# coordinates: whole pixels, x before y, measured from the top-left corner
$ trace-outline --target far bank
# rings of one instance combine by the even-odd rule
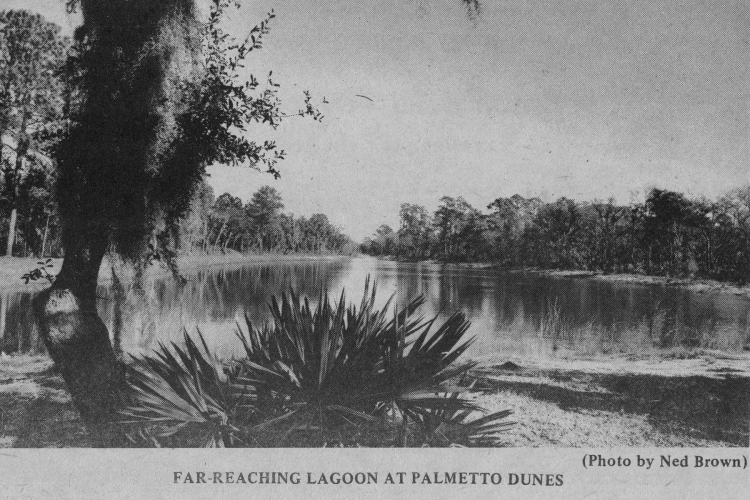
[[[723,293],[750,298],[750,283],[745,285],[702,278],[684,278],[647,275],[631,273],[617,273],[607,274],[597,271],[575,270],[545,269],[534,267],[509,267],[490,262],[456,262],[433,260],[405,260],[388,256],[386,257],[375,257],[381,260],[396,262],[414,263],[435,266],[443,268],[495,270],[510,273],[550,276],[564,278],[587,279],[617,283],[627,283],[652,286],[677,287],[686,289],[699,293]]]
[[[196,253],[178,256],[178,269],[180,273],[190,274],[202,269],[213,268],[219,266],[230,266],[257,263],[266,263],[282,261],[288,262],[299,261],[347,259],[352,257],[343,255],[297,254],[268,253],[260,254],[246,254],[232,251],[223,254],[219,253],[214,254]],[[25,283],[21,276],[40,266],[39,262],[49,260],[30,257],[10,257],[2,256],[0,260],[0,290],[11,290],[15,291],[26,290],[40,290],[47,287],[49,283],[45,278]],[[106,284],[112,281],[113,261],[105,257],[99,272],[99,284]],[[157,261],[147,267],[147,277],[166,276],[170,274],[169,269],[163,264]],[[51,264],[50,272],[53,276],[58,273],[63,262],[62,258],[49,259]],[[115,263],[115,269],[120,269],[121,263]]]

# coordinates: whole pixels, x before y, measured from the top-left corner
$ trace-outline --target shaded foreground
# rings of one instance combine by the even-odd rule
[[[511,362],[480,368],[473,373],[477,387],[486,390],[484,398],[514,410],[514,414],[523,424],[518,432],[510,434],[509,446],[580,446],[603,447],[628,446],[638,447],[711,446],[732,446],[747,447],[750,443],[750,377],[748,371],[727,367],[710,368],[705,374],[689,373],[690,360],[665,361],[652,364],[671,366],[661,370],[644,370],[647,364],[629,361],[611,363],[616,369],[600,369],[594,364],[584,371],[580,362],[544,368],[532,365],[523,367]],[[632,363],[631,371],[622,368]],[[677,366],[685,365],[680,375]]]
[[[511,447],[703,447],[746,446],[750,443],[750,378],[723,373],[713,378],[700,375],[682,377],[671,375],[584,372],[576,370],[524,368],[514,364],[507,364],[477,370],[463,381],[477,380],[475,388],[484,390],[478,402],[490,411],[513,409],[512,419],[516,424],[505,433],[502,444]],[[0,447],[88,447],[94,444],[84,427],[60,376],[56,374],[48,357],[18,357],[0,358]]]

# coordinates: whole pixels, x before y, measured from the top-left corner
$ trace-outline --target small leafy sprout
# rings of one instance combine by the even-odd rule
[[[25,274],[20,278],[24,280],[24,284],[42,279],[46,279],[50,284],[54,283],[55,275],[50,274],[48,268],[54,267],[54,265],[51,258],[49,258],[45,261],[37,261],[38,267]]]

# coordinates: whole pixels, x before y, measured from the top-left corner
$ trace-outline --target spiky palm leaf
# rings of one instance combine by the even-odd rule
[[[128,372],[128,379],[132,404],[121,411],[124,425],[138,424],[137,430],[128,436],[135,442],[143,439],[175,445],[184,444],[186,439],[201,446],[216,447],[236,445],[240,437],[242,425],[247,419],[250,387],[244,386],[235,380],[242,374],[237,370],[226,370],[224,365],[210,353],[199,331],[200,348],[185,331],[183,345],[172,343],[170,347],[161,343],[152,355],[132,360]]]
[[[443,408],[420,414],[414,416],[421,422],[421,440],[435,446],[455,445],[474,446],[497,446],[502,444],[502,434],[515,424],[506,419],[512,414],[512,410],[504,410],[485,415],[482,408],[477,405],[473,407],[461,403],[455,404],[450,404],[450,400],[459,400],[459,393],[443,394],[446,403]],[[476,413],[483,413],[477,418]]]
[[[508,426],[502,421],[510,412],[500,412],[470,421],[469,417],[482,408],[464,395],[468,388],[448,384],[471,369],[475,363],[456,363],[473,340],[464,338],[470,324],[462,313],[455,313],[432,333],[437,317],[427,320],[414,314],[425,300],[419,296],[389,318],[388,312],[393,296],[381,310],[375,308],[375,286],[370,291],[368,278],[360,307],[346,305],[344,292],[335,304],[322,292],[315,308],[292,291],[270,300],[271,323],[257,329],[246,316],[244,329],[238,324],[238,335],[244,345],[245,357],[224,364],[210,354],[201,336],[201,348],[185,333],[185,346],[161,346],[154,354],[133,362],[130,375],[134,404],[124,412],[131,422],[145,423],[145,434],[150,440],[171,439],[170,443],[180,443],[181,436],[199,436],[206,445],[260,444],[265,446],[286,444],[291,436],[296,445],[306,444],[384,442],[371,437],[401,434],[401,444],[406,445],[409,428],[418,427],[412,434],[431,444],[445,444],[452,439],[462,444],[497,444],[496,434]]]
[[[409,420],[418,424],[443,418],[450,412],[480,409],[471,401],[459,396],[466,388],[446,388],[445,384],[472,368],[474,363],[454,364],[473,341],[463,340],[470,324],[462,313],[455,313],[432,334],[431,329],[437,318],[427,321],[413,314],[424,302],[424,297],[417,297],[389,320],[387,315],[388,305],[379,311],[375,311],[375,286],[369,294],[368,282],[360,308],[354,306],[344,309],[345,297],[343,293],[335,306],[322,294],[314,313],[307,300],[302,301],[292,292],[282,295],[280,304],[274,297],[270,305],[274,323],[257,330],[246,317],[246,333],[240,333],[248,358],[244,361],[248,373],[256,378],[244,382],[255,385],[258,411],[274,414],[285,410],[294,411],[293,419],[274,419],[272,423],[288,425],[288,430],[314,427],[319,430],[328,423],[395,424]],[[448,389],[455,397],[447,398],[442,396]],[[395,412],[397,418],[386,418]]]

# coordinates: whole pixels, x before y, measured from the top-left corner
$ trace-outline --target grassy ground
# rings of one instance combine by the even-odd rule
[[[49,447],[90,447],[91,443],[76,411],[62,379],[53,371],[51,359],[43,357],[15,356],[5,356],[0,359],[0,447],[21,447],[26,448]]]
[[[700,447],[729,446],[747,447],[750,442],[750,363],[744,361],[745,370],[729,368],[699,373],[692,364],[679,371],[675,368],[687,360],[666,360],[652,365],[666,364],[671,366],[662,370],[646,370],[647,364],[634,363],[633,370],[622,369],[623,364],[601,362],[602,369],[597,369],[595,362],[586,367],[578,363],[545,367],[531,365],[525,366],[510,362],[487,366],[477,371],[475,387],[486,391],[480,398],[489,409],[512,408],[520,426],[509,434],[509,446],[639,447],[692,446]]]
[[[647,416],[643,415],[565,406],[528,395],[523,392],[509,389],[483,396],[480,400],[485,407],[493,411],[509,408],[515,412],[510,419],[518,423],[507,433],[507,446],[512,447],[705,447],[731,446],[730,443],[691,437],[686,435],[662,430],[652,424]]]
[[[475,373],[474,382],[479,402],[490,411],[513,408],[512,420],[517,423],[507,432],[506,445],[510,447],[699,447],[748,446],[750,442],[750,377],[728,373],[683,376],[609,371],[581,371],[575,367],[545,369],[508,362],[497,365],[487,365]],[[0,447],[87,447],[91,445],[62,381],[46,357],[0,357]]]

